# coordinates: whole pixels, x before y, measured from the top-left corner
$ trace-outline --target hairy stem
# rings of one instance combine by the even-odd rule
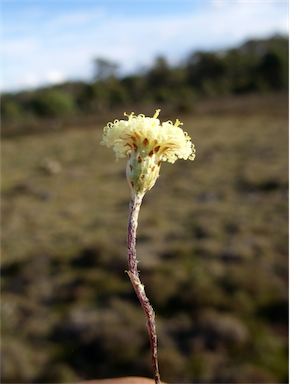
[[[156,384],[160,384],[160,377],[158,365],[157,354],[157,337],[155,323],[155,314],[150,304],[145,292],[144,286],[141,282],[138,271],[137,266],[138,263],[136,255],[136,232],[138,224],[138,219],[140,208],[142,201],[144,195],[137,195],[139,196],[134,196],[130,204],[130,211],[128,227],[128,258],[129,270],[128,274],[136,293],[143,308],[145,312],[147,319],[147,325],[150,337],[152,362],[154,378]]]

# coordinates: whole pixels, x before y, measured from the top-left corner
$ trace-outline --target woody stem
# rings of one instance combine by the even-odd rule
[[[155,323],[155,314],[150,304],[145,292],[144,285],[142,285],[139,275],[137,267],[138,262],[136,255],[136,232],[138,224],[138,219],[140,208],[142,201],[144,195],[135,195],[132,199],[130,203],[130,212],[128,226],[128,235],[127,239],[128,249],[128,258],[129,270],[128,274],[137,295],[146,315],[147,319],[147,326],[150,337],[151,347],[151,352],[153,372],[155,381],[156,384],[160,384],[160,377],[158,365],[157,354],[157,337]]]

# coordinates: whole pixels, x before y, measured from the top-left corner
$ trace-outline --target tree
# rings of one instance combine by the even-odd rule
[[[74,101],[71,96],[61,91],[51,89],[47,89],[36,93],[33,99],[32,104],[34,110],[37,115],[45,117],[59,117],[73,113],[75,110],[75,105]]]
[[[267,52],[264,56],[258,70],[264,82],[267,84],[270,89],[277,90],[282,89],[286,82],[285,81],[283,61],[281,57],[277,53],[273,52]]]
[[[97,81],[105,81],[112,77],[116,77],[117,72],[119,65],[102,58],[98,58],[94,60],[95,71],[94,80]]]

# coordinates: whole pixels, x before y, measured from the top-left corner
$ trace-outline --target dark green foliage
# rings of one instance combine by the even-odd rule
[[[264,55],[261,63],[258,69],[263,81],[267,84],[268,88],[274,90],[280,89],[284,86],[285,82],[284,73],[285,71],[283,62],[277,53],[273,52],[269,52]]]
[[[147,83],[145,77],[143,76],[131,75],[133,76],[128,76],[122,79],[121,82],[124,87],[127,91],[130,96],[131,102],[142,102],[147,101],[148,97],[148,95],[146,95],[147,91]]]
[[[223,59],[219,57],[216,53],[209,53],[197,52],[192,55],[187,61],[188,83],[193,87],[201,90],[207,93],[207,84],[219,84],[220,80],[224,77],[226,73],[226,69],[225,64]]]
[[[44,117],[61,117],[75,112],[75,105],[73,100],[70,95],[58,90],[51,89],[47,89],[38,92],[37,91],[32,100],[32,107],[36,115]]]
[[[23,111],[20,105],[10,97],[8,96],[3,96],[1,102],[1,115],[4,120],[9,121],[18,121],[23,115]]]

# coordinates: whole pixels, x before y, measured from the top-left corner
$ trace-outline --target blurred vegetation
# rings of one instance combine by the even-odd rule
[[[156,314],[161,377],[164,382],[235,383],[288,383],[288,95],[277,79],[285,76],[281,68],[275,81],[266,69],[266,62],[276,62],[270,54],[270,40],[262,43],[257,57],[257,41],[250,42],[240,49],[222,54],[195,54],[213,70],[211,79],[202,76],[203,67],[191,56],[192,78],[185,80],[185,67],[170,68],[162,57],[146,75],[117,80],[115,64],[110,67],[108,80],[103,61],[97,61],[96,82],[92,84],[72,83],[50,89],[5,96],[3,106],[16,115],[13,123],[3,122],[2,159],[2,328],[2,383],[56,383],[132,375],[152,377],[149,339],[144,315],[127,275],[126,235],[130,194],[125,175],[125,159],[116,163],[114,152],[100,145],[103,126],[110,120],[123,117],[123,111],[152,115],[161,106],[160,120],[180,118],[197,149],[196,161],[178,161],[174,164],[162,164],[160,177],[152,190],[147,193],[142,206],[137,236],[137,252],[141,277]],[[260,67],[260,84],[269,76],[274,87],[263,85],[265,92],[251,92],[254,83],[243,81],[243,71],[252,73]],[[235,81],[235,91],[217,98],[216,86],[226,87],[221,78],[226,75]],[[223,59],[229,56],[234,64],[243,53],[245,66],[223,72]],[[56,98],[58,103],[48,103],[43,94]],[[178,78],[184,84],[172,92]],[[43,115],[35,123],[35,110]],[[115,105],[111,99],[112,92],[119,101]],[[276,38],[279,43],[284,50],[284,40]],[[90,115],[93,108],[101,112]],[[202,97],[205,91],[213,97]]]
[[[152,66],[142,72],[122,77],[118,76],[118,65],[100,57],[94,60],[95,73],[92,82],[70,82],[32,91],[25,91],[14,94],[8,93],[2,95],[1,111],[2,121],[2,135],[9,135],[34,129],[39,130],[43,129],[42,124],[38,122],[46,118],[57,119],[57,127],[69,116],[73,118],[86,116],[90,114],[103,115],[110,111],[134,105],[170,104],[177,112],[194,112],[196,100],[201,97],[218,97],[222,95],[253,93],[288,90],[288,38],[276,35],[271,38],[264,40],[250,40],[239,47],[222,51],[210,52],[194,52],[176,66],[170,66],[165,57],[157,57]]]

